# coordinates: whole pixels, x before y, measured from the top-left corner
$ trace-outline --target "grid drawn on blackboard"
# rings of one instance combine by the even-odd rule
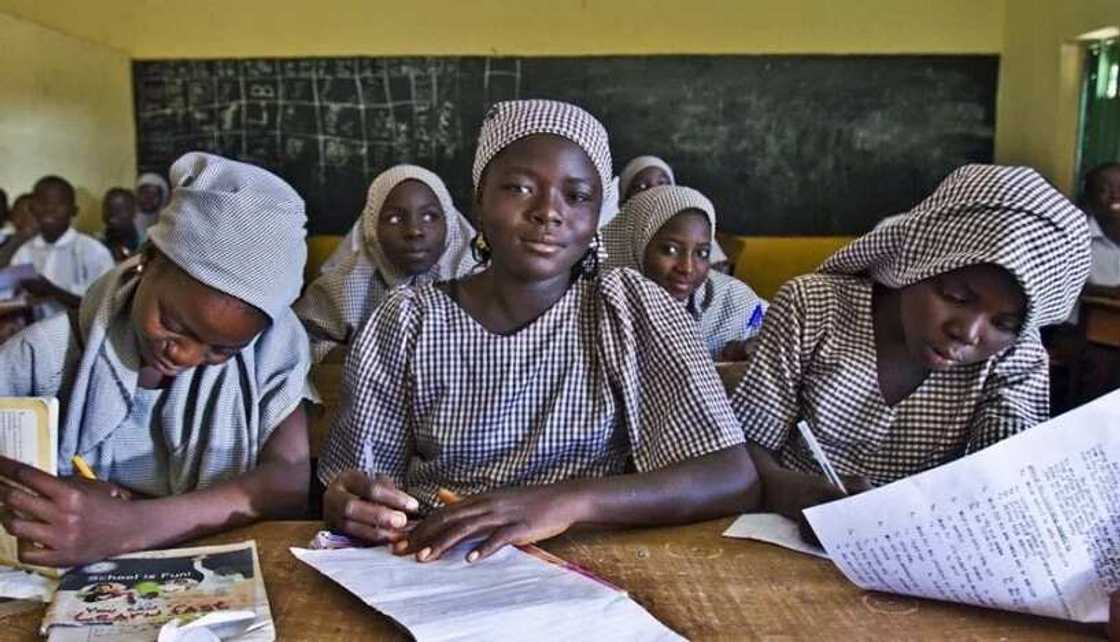
[[[359,59],[185,61],[177,63],[138,63],[137,119],[143,133],[140,156],[146,164],[165,169],[178,155],[193,148],[214,152],[279,170],[292,165],[314,168],[316,182],[325,183],[333,172],[358,173],[367,178],[394,162],[436,163],[453,157],[462,145],[458,107],[448,90],[457,79],[458,65],[456,59]],[[509,79],[512,89],[496,88],[502,99],[517,97],[520,85],[520,60],[487,71],[484,82],[489,95],[491,77]]]

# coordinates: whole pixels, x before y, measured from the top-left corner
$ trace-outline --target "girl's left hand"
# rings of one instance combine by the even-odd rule
[[[58,478],[11,459],[0,457],[0,477],[16,482],[28,491],[0,482],[0,525],[19,540],[19,557],[21,562],[45,566],[74,566],[96,561],[137,548],[128,542],[143,528],[134,515],[136,504],[120,494],[122,489],[111,484],[75,478]]]
[[[415,526],[406,540],[395,545],[394,552],[398,554],[415,554],[418,561],[423,562],[439,559],[444,553],[466,538],[489,533],[488,537],[467,555],[468,563],[484,559],[506,545],[524,545],[547,539],[563,533],[580,520],[581,502],[577,494],[558,485],[507,489],[470,497],[437,510]]]

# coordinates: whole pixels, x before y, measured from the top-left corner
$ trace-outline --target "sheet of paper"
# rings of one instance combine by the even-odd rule
[[[864,588],[1088,622],[1105,622],[1108,614],[1108,593],[1120,589],[1120,390],[967,457],[880,488],[806,510],[806,516],[832,559],[851,581]]]
[[[21,265],[11,266],[4,268],[0,268],[0,298],[10,298],[22,281],[36,278],[37,274],[33,264],[19,264]]]
[[[294,555],[408,629],[418,642],[482,640],[505,642],[563,640],[637,642],[676,642],[684,639],[660,623],[623,592],[611,589],[596,581],[535,558],[515,548],[507,546],[490,558],[468,565],[464,559],[473,542],[468,542],[448,552],[440,560],[421,564],[410,557],[393,556],[385,547],[328,550],[290,549]]]
[[[773,513],[753,513],[740,516],[721,534],[726,537],[755,540],[777,545],[795,551],[827,559],[829,557],[822,548],[806,542],[800,537],[798,526],[795,522],[781,515]]]
[[[7,566],[0,566],[0,598],[18,599],[22,600],[31,599],[42,603],[50,601],[58,584],[57,579],[49,578],[39,574],[24,570]]]

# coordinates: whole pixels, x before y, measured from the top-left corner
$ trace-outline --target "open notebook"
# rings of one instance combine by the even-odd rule
[[[0,397],[0,455],[7,457],[38,468],[52,475],[57,475],[57,462],[59,405],[56,398]],[[58,569],[21,564],[17,557],[17,543],[15,538],[0,529],[0,565],[27,568],[54,577],[60,574]],[[10,480],[0,478],[0,483],[13,484]]]

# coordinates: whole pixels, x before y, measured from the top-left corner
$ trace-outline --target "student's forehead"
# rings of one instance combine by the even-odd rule
[[[670,218],[659,228],[658,233],[691,233],[702,234],[706,237],[710,233],[709,228],[710,224],[706,216],[702,211],[695,209],[686,209],[678,212]]]
[[[498,166],[505,168],[513,166],[529,169],[554,165],[558,161],[569,161],[576,160],[582,171],[578,178],[591,180],[597,175],[595,166],[585,150],[575,142],[561,136],[550,134],[535,134],[514,141],[497,154],[490,164],[491,168]]]
[[[1026,293],[1019,281],[1011,271],[1004,267],[993,263],[978,263],[947,272],[945,276],[963,280],[974,286],[997,285],[999,293],[1008,305],[1026,305]]]
[[[386,202],[407,197],[420,197],[427,198],[439,202],[435,194],[431,187],[421,180],[415,179],[407,179],[395,185],[389,192],[386,197]]]

